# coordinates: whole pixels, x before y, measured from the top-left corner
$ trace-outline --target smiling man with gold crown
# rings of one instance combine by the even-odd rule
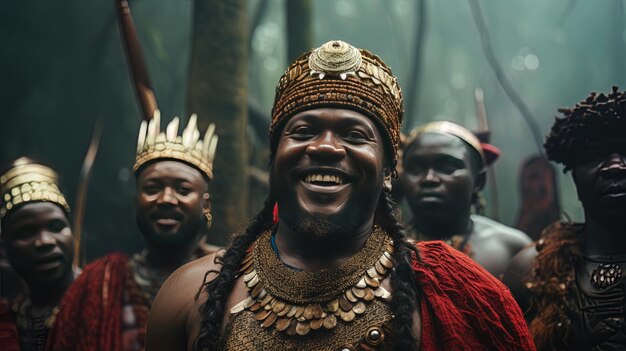
[[[184,264],[213,251],[202,244],[212,220],[210,199],[208,185],[213,176],[212,167],[218,140],[213,123],[208,127],[204,139],[200,139],[196,115],[191,116],[187,125],[179,136],[179,120],[176,116],[168,125],[163,133],[160,129],[160,114],[157,109],[149,123],[143,122],[140,128],[135,163],[133,168],[137,183],[136,210],[137,224],[146,242],[145,250],[130,257],[120,253],[113,253],[86,266],[83,272],[68,291],[61,304],[55,327],[51,333],[48,345],[48,350],[100,350],[115,351],[144,349],[145,328],[149,309],[160,287],[170,274]]]
[[[253,219],[245,232],[233,237],[231,246],[220,257],[206,256],[186,265],[173,274],[163,286],[151,311],[145,343],[148,351],[169,350],[300,350],[533,350],[532,342],[521,313],[507,289],[465,255],[440,242],[414,244],[408,240],[390,199],[391,179],[394,175],[402,116],[402,93],[390,69],[378,56],[336,39],[304,54],[290,65],[278,84],[270,129],[270,191],[263,210]],[[273,215],[275,204],[278,209],[277,221]]]

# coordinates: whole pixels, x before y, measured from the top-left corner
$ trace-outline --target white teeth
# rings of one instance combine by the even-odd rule
[[[343,184],[343,180],[341,177],[333,175],[312,174],[305,176],[305,181],[309,183],[316,182],[332,182],[339,185]]]

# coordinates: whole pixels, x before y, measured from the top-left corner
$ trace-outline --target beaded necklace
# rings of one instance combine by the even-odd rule
[[[231,313],[237,313],[246,310],[253,312],[257,321],[265,328],[271,328],[289,335],[307,335],[310,331],[324,328],[329,330],[334,329],[339,321],[350,323],[359,315],[364,314],[370,302],[376,299],[389,301],[391,294],[380,285],[393,267],[392,254],[394,250],[393,241],[379,227],[375,227],[362,250],[337,268],[312,272],[294,270],[282,263],[271,245],[271,232],[267,231],[248,249],[240,269],[250,296],[232,308]]]
[[[33,311],[32,303],[30,299],[16,301],[13,308],[16,313],[16,319],[18,330],[20,337],[20,344],[23,349],[30,350],[43,350],[44,348],[48,333],[54,322],[59,309],[57,306],[49,306],[38,312]]]

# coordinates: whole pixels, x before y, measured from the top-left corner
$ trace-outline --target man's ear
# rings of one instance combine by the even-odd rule
[[[383,189],[386,192],[391,192],[392,188],[392,173],[390,169],[386,168],[384,170]]]

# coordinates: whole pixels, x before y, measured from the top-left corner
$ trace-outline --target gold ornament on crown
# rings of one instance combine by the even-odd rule
[[[0,191],[2,195],[2,200],[0,208],[0,218],[5,217],[7,213],[17,206],[23,204],[31,202],[51,202],[59,205],[68,212],[70,212],[70,208],[64,196],[58,188],[58,178],[56,172],[50,168],[43,165],[32,163],[27,158],[19,158],[13,165],[4,175],[0,176]]]
[[[140,128],[137,146],[136,162],[132,170],[135,172],[148,162],[158,159],[169,159],[178,160],[189,164],[197,168],[202,172],[211,180],[213,176],[212,169],[218,140],[218,136],[215,133],[215,124],[211,123],[208,127],[203,140],[200,139],[200,133],[197,126],[197,114],[192,114],[186,127],[182,132],[182,135],[178,135],[180,121],[177,116],[168,124],[164,132],[160,132],[160,110],[155,110],[153,118],[147,123],[143,121]]]
[[[338,75],[344,81],[349,74],[355,76],[362,63],[362,56],[358,49],[347,43],[340,41],[331,41],[312,51],[309,57],[308,62],[311,70],[310,75],[317,75],[319,79],[323,79],[328,74]]]

